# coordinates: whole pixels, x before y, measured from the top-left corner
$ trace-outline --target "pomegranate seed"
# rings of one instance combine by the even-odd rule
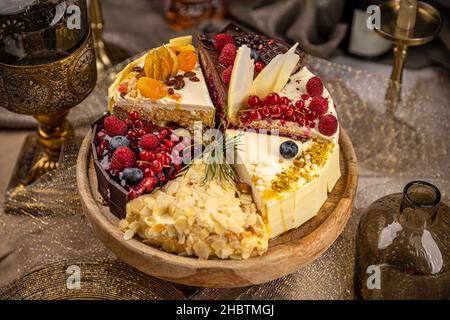
[[[276,93],[270,93],[265,99],[266,106],[267,105],[278,105],[280,101],[280,98],[278,94]]]
[[[253,95],[249,97],[247,102],[250,107],[253,108],[260,106],[261,106],[262,101],[261,100],[258,96]]]
[[[163,168],[163,166],[160,160],[155,159],[152,163],[152,169],[156,172],[160,172]]]
[[[133,122],[134,127],[137,128],[141,128],[143,127],[143,123],[142,120],[137,120]]]
[[[301,117],[298,117],[297,121],[296,121],[300,126],[304,126],[305,124],[305,119]]]
[[[302,100],[307,100],[311,97],[307,94],[302,94],[301,97]]]
[[[309,128],[315,128],[316,124],[315,122],[310,122],[309,124]]]
[[[303,100],[298,100],[295,102],[295,106],[297,109],[301,109],[305,107],[305,104]]]
[[[284,113],[284,112],[288,107],[288,105],[286,104],[280,104],[279,106],[282,113]]]
[[[160,134],[165,135],[169,135],[170,133],[171,132],[167,129],[162,129],[160,132]]]
[[[128,116],[131,121],[134,122],[138,120],[139,118],[139,114],[135,111],[131,111]]]

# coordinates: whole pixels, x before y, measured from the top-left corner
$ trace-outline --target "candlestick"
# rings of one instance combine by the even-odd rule
[[[388,88],[386,95],[386,99],[396,104],[401,98],[401,87],[404,65],[407,55],[408,46],[415,46],[427,43],[436,37],[440,30],[442,23],[441,17],[438,11],[432,6],[424,2],[413,0],[391,0],[380,5],[381,20],[381,24],[380,28],[375,28],[375,31],[384,38],[390,41],[394,42],[394,63],[391,75],[391,83]]]

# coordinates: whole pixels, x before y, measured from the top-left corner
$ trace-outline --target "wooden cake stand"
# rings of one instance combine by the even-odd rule
[[[331,246],[343,230],[349,218],[356,193],[358,177],[356,158],[352,144],[347,134],[341,128],[340,135],[340,155],[341,177],[317,215],[306,223],[294,230],[289,231],[269,242],[269,249],[264,255],[246,260],[200,260],[194,257],[184,257],[162,251],[158,248],[143,243],[136,237],[126,242],[123,238],[123,234],[118,227],[119,219],[110,213],[108,207],[104,205],[100,195],[97,190],[97,180],[91,153],[91,143],[92,131],[87,135],[81,147],[77,164],[77,180],[84,211],[99,239],[114,253],[123,261],[145,273],[166,280],[186,285],[206,287],[238,287],[259,284],[278,278],[293,272],[310,263],[316,259]]]

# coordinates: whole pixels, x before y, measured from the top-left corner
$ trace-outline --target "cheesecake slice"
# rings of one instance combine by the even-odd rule
[[[194,47],[188,42],[184,42],[179,45],[179,41],[173,41],[168,44],[151,50],[126,66],[116,77],[115,81],[108,90],[110,111],[121,119],[125,119],[128,113],[133,110],[138,112],[144,121],[150,121],[159,126],[166,126],[174,124],[183,127],[192,128],[196,121],[201,121],[205,127],[215,127],[215,108],[209,94],[207,86]]]

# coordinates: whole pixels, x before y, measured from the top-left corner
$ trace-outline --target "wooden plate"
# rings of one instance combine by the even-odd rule
[[[123,261],[145,273],[167,280],[186,285],[208,287],[235,287],[252,285],[266,282],[293,272],[315,260],[334,242],[343,230],[351,213],[352,205],[355,197],[358,177],[355,153],[351,142],[345,131],[341,129],[340,138],[341,157],[340,161],[342,174],[340,179],[317,215],[299,228],[287,232],[269,243],[269,249],[263,256],[242,260],[201,260],[191,257],[183,257],[162,251],[158,248],[147,245],[139,241],[136,237],[128,241],[123,240],[123,234],[118,227],[119,220],[109,212],[108,206],[104,206],[100,195],[97,190],[97,181],[91,154],[91,131],[86,137],[81,147],[77,164],[77,179],[79,191],[84,210],[95,232],[103,243]]]

